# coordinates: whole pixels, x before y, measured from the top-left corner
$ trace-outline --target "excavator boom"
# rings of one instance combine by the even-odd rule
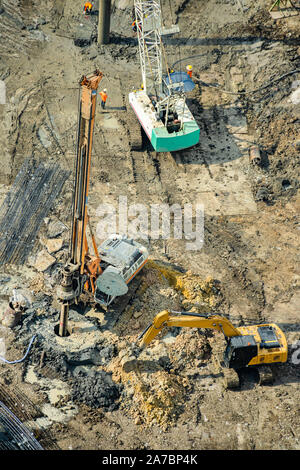
[[[165,310],[156,315],[152,323],[145,331],[142,335],[142,346],[146,346],[161,332],[164,327],[180,327],[211,328],[221,332],[227,337],[240,336],[241,334],[238,328],[234,327],[229,320],[219,315],[210,315],[184,312],[180,315],[176,316],[171,316],[169,311]]]

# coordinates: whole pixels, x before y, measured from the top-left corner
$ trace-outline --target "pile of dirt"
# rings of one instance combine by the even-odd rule
[[[217,298],[220,293],[218,281],[213,279],[210,277],[204,280],[198,275],[190,271],[182,273],[177,269],[173,269],[160,263],[150,262],[150,266],[160,275],[160,279],[167,280],[170,286],[180,293],[183,299],[183,304],[186,305],[191,304],[199,306],[204,304],[206,308],[213,308],[217,303]]]
[[[91,408],[101,408],[107,411],[111,411],[117,408],[119,404],[119,400],[122,387],[118,384],[115,384],[112,379],[110,374],[100,370],[101,371],[92,371],[87,374],[80,372],[76,374],[76,378],[73,383],[71,397],[75,403],[83,403],[87,405]]]
[[[135,368],[129,372],[124,371],[122,364],[122,354],[109,365],[114,382],[122,384],[123,388],[121,406],[122,410],[133,417],[136,423],[147,428],[155,425],[165,430],[176,423],[182,414],[186,412],[191,394],[194,390],[194,381],[203,362],[208,359],[211,353],[211,347],[206,333],[199,333],[198,328],[184,329],[173,327],[161,334],[150,344],[148,349],[140,353],[137,359]]]

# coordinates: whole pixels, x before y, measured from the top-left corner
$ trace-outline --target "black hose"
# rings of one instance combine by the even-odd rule
[[[152,324],[151,322],[139,336],[137,340],[138,341],[143,337],[150,328],[152,325]]]
[[[185,312],[171,311],[171,313],[174,313],[179,314],[185,316],[194,316],[204,318],[208,318],[213,314],[207,313],[199,313],[189,312]]]
[[[295,69],[280,76],[274,79],[268,83],[256,89],[248,91],[234,92],[229,91],[222,89],[217,85],[214,85],[206,83],[202,81],[202,84],[209,87],[215,88],[224,93],[235,95],[245,95],[255,93],[264,89],[270,86],[274,83],[281,80],[286,77],[293,74],[298,73],[300,73],[300,69]],[[199,54],[197,55],[189,56],[182,59],[181,58],[175,62],[172,66],[173,70],[177,63],[190,59],[201,57],[207,54]]]

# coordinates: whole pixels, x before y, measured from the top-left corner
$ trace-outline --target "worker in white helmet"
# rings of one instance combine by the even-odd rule
[[[99,93],[101,97],[101,106],[103,110],[105,109],[107,97],[107,91],[106,89],[102,89],[104,90]]]
[[[192,77],[193,68],[192,65],[187,65],[186,69],[187,73],[188,74],[191,79]]]

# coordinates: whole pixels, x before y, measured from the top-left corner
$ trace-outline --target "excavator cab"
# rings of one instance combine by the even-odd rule
[[[258,352],[257,344],[253,335],[246,335],[242,336],[235,336],[228,339],[227,347],[224,352],[224,363],[227,368],[240,369],[247,366],[252,359],[257,356]]]
[[[280,342],[279,342],[277,337],[275,328],[271,325],[263,325],[265,326],[260,326],[257,328],[261,342],[260,343],[260,348],[268,349],[279,348],[281,347]]]
[[[227,346],[225,350],[223,359],[224,363],[227,368],[238,369],[249,366],[255,365],[270,364],[274,362],[285,362],[287,358],[287,345],[284,335],[277,325],[271,324],[267,324],[263,325],[258,325],[250,327],[241,327],[240,329],[241,335],[233,336],[227,338]]]

